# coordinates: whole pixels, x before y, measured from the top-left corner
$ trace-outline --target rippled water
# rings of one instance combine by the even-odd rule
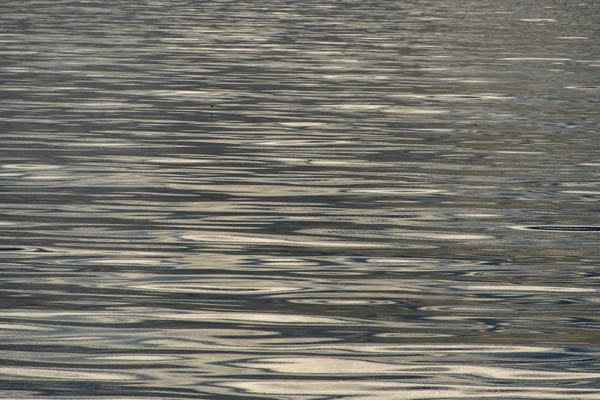
[[[599,293],[600,261],[599,41],[600,7],[596,1],[410,1],[256,0],[248,1],[138,0],[5,0],[0,15],[0,73],[2,92],[0,145],[1,219],[0,397],[39,399],[355,399],[600,399]]]

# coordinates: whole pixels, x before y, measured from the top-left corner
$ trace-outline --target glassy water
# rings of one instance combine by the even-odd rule
[[[0,398],[42,399],[353,399],[600,399],[600,277],[599,45],[600,5],[594,1],[508,1],[197,0],[5,0],[0,7],[0,76],[2,83],[0,149],[1,216]]]

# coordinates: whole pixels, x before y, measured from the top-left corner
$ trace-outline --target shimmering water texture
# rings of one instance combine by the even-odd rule
[[[56,399],[369,400],[406,399],[600,399],[600,251],[599,50],[600,3],[593,1],[507,1],[195,0],[4,0],[0,11],[0,216],[0,399]]]

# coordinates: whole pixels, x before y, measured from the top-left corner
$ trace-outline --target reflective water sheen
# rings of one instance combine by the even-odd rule
[[[393,0],[253,0],[249,1],[139,0],[5,0],[0,15],[0,77],[2,81],[0,149],[1,215],[0,397],[38,399],[352,399],[600,399],[600,250],[599,42],[600,6],[597,1]]]

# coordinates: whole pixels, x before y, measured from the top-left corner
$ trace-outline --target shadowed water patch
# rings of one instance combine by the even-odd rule
[[[1,246],[0,247],[0,252],[5,252],[9,253],[16,252],[39,252],[43,253],[50,252],[52,251],[43,248],[23,247]]]

